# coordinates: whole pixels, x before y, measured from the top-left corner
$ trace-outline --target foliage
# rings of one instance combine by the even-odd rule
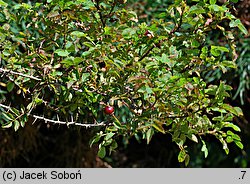
[[[239,99],[241,105],[244,105],[248,100],[248,96],[249,96],[247,91],[249,91],[250,87],[249,79],[250,75],[250,69],[249,50],[248,46],[250,41],[250,39],[246,37],[246,38],[239,34],[239,38],[236,43],[236,50],[238,54],[236,62],[237,68],[237,70],[228,70],[230,71],[225,74],[220,70],[208,71],[203,74],[205,78],[208,82],[223,80],[232,85],[234,89],[233,95],[232,99],[235,100],[235,99]],[[233,78],[235,79],[237,80],[233,80]]]
[[[117,140],[121,136],[126,140],[134,136],[139,140],[144,138],[148,144],[155,133],[171,134],[172,140],[180,149],[178,160],[188,165],[190,159],[187,149],[188,140],[203,144],[201,151],[208,157],[208,151],[204,137],[211,135],[220,141],[226,153],[229,154],[228,143],[234,142],[239,148],[244,149],[239,136],[240,128],[232,123],[233,117],[243,115],[241,109],[225,103],[225,99],[229,97],[230,86],[221,81],[218,85],[208,85],[201,76],[201,72],[219,69],[225,72],[230,68],[236,68],[234,36],[236,27],[246,34],[246,30],[239,20],[229,12],[230,0],[219,6],[215,0],[192,1],[192,4],[184,1],[176,0],[154,19],[147,23],[139,21],[135,12],[125,8],[125,1],[101,0],[79,0],[75,1],[63,0],[48,0],[43,3],[17,3],[0,0],[1,9],[0,18],[1,57],[0,64],[1,79],[0,84],[0,121],[3,128],[13,127],[15,131],[29,123],[40,121],[53,124],[64,124],[68,126],[94,127],[97,133],[90,142],[90,146],[98,142],[99,146],[98,155],[102,158],[109,154],[118,147]],[[215,30],[220,31],[226,44],[215,43],[208,35]],[[114,106],[115,112],[110,115],[105,114],[103,110],[107,105]]]

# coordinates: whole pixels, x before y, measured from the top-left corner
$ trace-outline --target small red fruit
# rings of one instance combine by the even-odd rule
[[[144,33],[144,37],[145,36],[151,39],[151,38],[155,37],[154,36],[153,32],[152,32],[148,30]]]
[[[109,115],[113,113],[114,111],[114,107],[110,106],[106,106],[104,109],[105,114],[108,114]]]

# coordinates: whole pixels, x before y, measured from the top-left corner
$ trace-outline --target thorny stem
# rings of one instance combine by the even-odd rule
[[[58,119],[56,120],[54,120],[40,116],[31,114],[29,114],[27,115],[34,118],[33,124],[38,120],[42,120],[46,123],[50,123],[59,124],[68,125],[66,126],[73,125],[80,126],[88,128],[93,127],[104,126],[108,126],[112,125],[112,123],[108,123],[108,124],[104,122],[97,123],[91,124],[93,123],[83,123],[75,122],[72,117],[70,122],[63,121],[59,120],[59,118],[57,115]],[[0,108],[1,107],[5,109],[10,110],[13,109],[9,106],[5,106],[7,105],[0,104]]]
[[[21,73],[12,71],[7,69],[0,68],[0,72],[5,73],[9,73],[15,75],[19,75],[20,76],[29,78],[34,80],[41,81],[42,79],[36,77]]]

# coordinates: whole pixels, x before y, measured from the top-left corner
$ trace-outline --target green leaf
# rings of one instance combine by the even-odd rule
[[[93,2],[89,0],[85,0],[81,1],[83,5],[82,5],[84,9],[88,10],[92,8],[92,10],[94,6],[95,6]]]
[[[23,117],[20,122],[21,127],[24,127],[26,122],[28,121],[28,117],[26,113],[24,116],[23,114]]]
[[[200,46],[200,42],[199,42],[196,40],[192,40],[191,45],[193,46],[191,47],[198,48]]]
[[[222,108],[228,111],[237,116],[242,116],[243,114],[243,113],[239,107],[236,108],[231,106],[232,105],[226,104],[222,104],[221,107]]]
[[[13,115],[9,113],[2,112],[2,114],[6,120],[13,121],[11,120],[15,119]]]
[[[236,134],[229,130],[228,132],[227,130],[227,135],[231,136],[232,138],[233,139],[237,141],[241,141],[241,137],[240,139],[239,135]]]
[[[15,120],[14,123],[14,130],[17,131],[19,129],[20,125],[19,121]]]
[[[70,66],[74,65],[74,62],[72,58],[70,57],[68,57],[64,59],[61,63],[66,65],[67,67]]]
[[[185,166],[187,167],[190,161],[190,157],[187,153],[185,159]]]
[[[2,128],[10,128],[12,126],[12,122],[2,125]]]
[[[227,130],[227,135],[229,135],[233,136],[235,134],[233,132],[229,130],[228,132]]]
[[[186,154],[185,150],[181,150],[178,155],[178,161],[180,162],[184,162],[187,154]]]
[[[70,33],[72,34],[70,35],[75,36],[79,38],[88,36],[87,35],[87,34],[83,32],[78,31],[74,31]]]
[[[18,110],[15,108],[11,108],[10,110],[14,115],[19,116],[20,114],[19,110]]]
[[[231,20],[229,24],[230,27],[238,27],[240,30],[241,31],[246,35],[248,34],[248,31],[244,26],[239,19],[235,19],[237,20]]]
[[[204,155],[206,159],[208,155],[208,151],[205,141],[202,140],[203,145],[201,149],[202,152],[204,152]]]
[[[206,13],[206,12],[202,7],[198,5],[196,5],[192,6],[189,10],[189,13],[192,14],[199,14]]]
[[[155,119],[154,118],[154,123],[152,125],[155,129],[164,134],[165,134],[165,131],[163,127],[163,123]]]
[[[114,120],[113,123],[115,126],[116,127],[120,129],[121,128],[122,128],[121,122],[119,121],[115,115],[113,115]]]
[[[95,49],[93,46],[92,49],[91,47],[88,51],[84,51],[82,54],[83,57],[85,57],[91,54]]]
[[[228,12],[226,12],[226,17],[230,20],[235,19],[235,17],[232,13]]]
[[[70,106],[70,111],[73,112],[77,109],[78,105],[77,104],[73,104],[71,105]]]
[[[7,91],[10,92],[13,90],[15,84],[14,83],[9,81],[7,84]]]
[[[52,11],[47,14],[47,18],[53,18],[59,16],[61,14],[57,11]]]
[[[230,61],[224,60],[223,62],[222,60],[222,65],[226,67],[233,68],[237,68],[237,66],[235,62],[234,61]]]
[[[54,52],[60,56],[64,57],[69,55],[70,53],[66,50],[61,49],[56,49],[58,50],[54,50],[56,51]]]
[[[163,53],[161,59],[160,58],[161,63],[166,63],[170,61],[170,60],[165,53]]]
[[[95,46],[92,42],[84,42],[83,44],[88,47],[91,48]]]
[[[234,114],[235,115],[238,113],[235,111],[231,105],[227,104],[222,104],[221,107],[222,108]]]
[[[90,142],[90,146],[91,148],[93,144],[99,142],[99,141],[102,136],[103,135],[98,134],[94,137],[93,138]]]
[[[126,39],[132,38],[130,37],[137,32],[135,31],[137,30],[130,28],[125,28],[122,33],[122,36]]]
[[[113,141],[109,148],[109,154],[112,154],[110,153],[118,147],[118,146],[117,142],[114,140]]]
[[[151,140],[154,133],[154,131],[151,127],[150,130],[149,128],[146,134],[147,142],[147,143],[148,145]]]
[[[227,155],[229,154],[229,148],[227,146],[224,150]]]
[[[85,82],[89,77],[90,75],[90,73],[82,73],[81,82]]]
[[[117,142],[114,140],[113,141],[110,147],[113,149],[111,150],[115,150],[118,146]]]
[[[239,141],[234,141],[237,146],[241,149],[245,148],[244,147],[244,145]]]
[[[108,140],[112,138],[115,134],[116,133],[109,132],[111,133],[107,133],[107,134],[104,138],[104,140]]]
[[[37,98],[35,98],[35,102],[38,106],[39,105],[43,103],[43,99]]]
[[[243,116],[244,115],[242,109],[239,107],[233,107],[236,112],[237,112],[237,116]]]
[[[212,10],[216,12],[225,12],[229,9],[228,8],[224,6],[220,6],[216,4],[212,4],[208,6],[210,7],[209,8],[212,12]]]
[[[0,7],[3,6],[3,7],[7,7],[8,5],[8,4],[1,0],[0,1]]]
[[[217,90],[218,86],[214,85],[210,85],[209,84],[208,89],[205,89],[205,93],[211,95],[215,95]]]
[[[105,147],[110,145],[113,141],[112,139],[107,139],[109,140],[104,140],[102,145],[105,146]]]
[[[186,135],[184,134],[180,134],[179,138],[178,138],[174,141],[177,142],[178,147],[179,146],[183,146],[186,141]]]
[[[0,94],[7,94],[7,92],[0,89]]]
[[[172,140],[175,140],[179,138],[177,137],[179,137],[181,132],[180,131],[179,129],[176,129],[172,135]]]
[[[221,56],[219,55],[223,52],[229,52],[229,51],[226,47],[220,46],[211,46],[211,54],[214,56]]]
[[[208,48],[209,47],[205,46],[203,47],[202,47],[201,51],[202,51],[200,55],[201,59],[205,59],[207,57],[208,53]]]
[[[98,155],[100,158],[104,158],[106,155],[106,148],[103,146],[99,146]]]
[[[232,136],[233,139],[237,141],[241,141],[241,139],[239,135],[235,134]]]
[[[193,133],[191,136],[191,140],[197,143],[198,143],[198,139]]]
[[[79,57],[75,57],[73,60],[75,66],[77,66],[82,62],[84,62],[83,58]]]
[[[221,116],[216,116],[218,117],[213,117],[212,120],[215,121],[219,121],[220,122],[224,120],[225,119]]]
[[[223,138],[221,138],[219,139],[223,146],[223,148],[226,154],[229,154],[229,151],[227,143]]]
[[[236,131],[240,132],[241,130],[238,126],[232,123],[227,122],[223,124],[223,127],[228,127],[232,128]]]
[[[28,111],[32,108],[34,107],[34,102],[33,101],[29,103],[26,108],[27,108]]]
[[[210,2],[209,0],[210,4],[216,4],[216,1],[218,0],[210,0]]]
[[[227,136],[226,138],[226,142],[229,143],[233,142],[234,141],[232,137],[233,136]]]

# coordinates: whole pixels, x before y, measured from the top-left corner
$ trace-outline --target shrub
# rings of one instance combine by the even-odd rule
[[[92,127],[96,132],[89,145],[99,143],[99,150],[98,154],[101,158],[110,153],[118,147],[117,140],[121,136],[128,139],[134,136],[138,139],[145,139],[148,144],[155,133],[171,134],[172,140],[180,149],[178,160],[188,165],[189,157],[186,144],[188,140],[203,144],[201,150],[207,158],[208,152],[204,137],[210,135],[215,136],[222,144],[224,150],[228,155],[229,151],[227,144],[234,142],[239,148],[243,149],[241,139],[237,133],[241,131],[238,126],[232,123],[233,117],[243,115],[240,108],[231,106],[224,101],[230,96],[231,87],[221,81],[218,85],[208,85],[201,76],[201,72],[219,69],[226,73],[228,68],[235,68],[235,47],[234,40],[235,28],[239,28],[242,32],[248,33],[241,22],[230,13],[231,0],[221,5],[216,4],[216,0],[192,1],[192,5],[184,1],[176,0],[154,19],[150,23],[139,22],[136,13],[125,8],[125,1],[101,0],[79,0],[75,1],[63,0],[49,0],[45,3],[23,3],[5,2],[0,0],[1,9],[0,18],[1,58],[0,121],[3,128],[13,127],[15,131],[27,123],[44,122],[52,124],[63,124],[70,126]],[[213,31],[219,31],[223,37],[225,45],[216,44],[207,35]],[[104,112],[106,106],[112,106],[114,111],[109,113]]]

